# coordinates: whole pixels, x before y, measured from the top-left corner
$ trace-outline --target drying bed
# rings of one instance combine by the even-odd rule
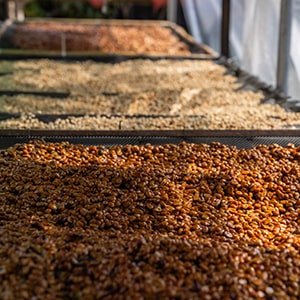
[[[300,149],[298,136],[297,146],[290,144],[282,146],[274,144],[253,146],[247,149],[217,143],[203,144],[186,143],[153,145],[125,145],[109,147],[71,144],[65,141],[56,143],[37,141],[16,145],[0,152],[0,234],[0,292],[4,299],[160,299],[298,299],[300,294],[300,247],[299,203],[300,199]],[[278,132],[276,138],[282,141],[279,135],[285,136],[289,133]]]
[[[119,55],[132,58],[138,57],[143,55],[151,57],[162,57],[167,56],[190,57],[209,59],[218,57],[215,52],[207,46],[197,43],[184,29],[177,25],[167,21],[112,20],[66,19],[39,19],[13,23],[9,21],[2,24],[2,33],[0,37],[0,46],[2,49],[1,56],[42,57],[68,57],[85,59],[96,58],[103,58],[111,56],[116,57]]]
[[[0,62],[3,72],[0,84],[1,129],[92,129],[96,130],[123,129],[262,129],[274,129],[297,128],[300,123],[300,115],[291,111],[293,107],[287,107],[287,97],[261,82],[256,78],[238,69],[228,62],[203,60],[152,60],[146,59],[128,60],[117,63],[108,63],[90,61],[37,60],[17,60]],[[47,119],[44,115],[54,115]],[[166,116],[159,119],[155,116]],[[139,115],[144,115],[143,120]],[[65,115],[70,116],[66,120]]]

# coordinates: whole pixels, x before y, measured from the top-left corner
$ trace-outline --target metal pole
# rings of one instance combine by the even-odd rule
[[[64,32],[62,32],[61,35],[61,56],[64,57],[66,56],[66,36]]]
[[[172,22],[177,23],[177,7],[178,1],[176,0],[168,0],[167,7],[167,20],[171,21]]]
[[[230,49],[229,45],[230,33],[230,0],[223,0],[222,3],[222,13],[221,41],[221,55],[226,57],[229,58],[230,56]]]
[[[8,1],[7,2],[7,18],[11,20],[15,20],[16,18],[16,5],[15,1],[11,0],[10,0]]]
[[[25,20],[24,7],[27,1],[26,0],[24,1],[20,1],[20,0],[16,2],[16,17],[17,21],[20,21],[21,22]]]
[[[277,78],[276,87],[287,95],[288,85],[288,80],[287,82],[288,74],[288,67],[290,52],[291,33],[292,17],[292,0],[281,0],[280,16],[279,35],[278,53],[277,64]]]

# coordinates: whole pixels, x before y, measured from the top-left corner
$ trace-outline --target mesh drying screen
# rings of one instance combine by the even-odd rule
[[[95,133],[97,132],[81,133],[77,131],[59,132],[25,132],[15,131],[11,133],[0,134],[0,148],[5,149],[17,143],[25,143],[37,139],[49,142],[60,142],[67,141],[74,144],[95,145],[102,145],[109,147],[116,145],[122,145],[131,144],[140,145],[149,143],[155,145],[161,145],[170,143],[175,144],[182,142],[202,144],[201,143],[208,144],[214,142],[218,142],[224,144],[241,148],[251,148],[261,144],[267,145],[274,144],[285,146],[290,143],[299,146],[300,144],[300,130],[287,131],[271,131],[266,132],[260,131],[212,131],[205,132],[197,131],[193,132],[173,131],[168,132],[158,131],[158,133],[141,131],[123,132],[117,132]]]

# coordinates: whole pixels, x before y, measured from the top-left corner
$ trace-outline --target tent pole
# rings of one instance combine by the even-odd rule
[[[230,56],[229,38],[230,32],[230,0],[223,0],[222,3],[222,10],[221,39],[221,55],[226,57],[229,58]]]
[[[281,0],[280,14],[279,35],[278,47],[277,68],[276,87],[286,94],[288,90],[288,70],[290,51],[291,36],[292,14],[292,0]]]

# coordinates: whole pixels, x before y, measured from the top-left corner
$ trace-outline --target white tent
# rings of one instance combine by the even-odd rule
[[[230,48],[232,57],[243,69],[258,77],[263,81],[274,86],[276,85],[276,77],[279,34],[280,14],[280,8],[281,0],[231,0]],[[204,43],[210,46],[220,53],[221,29],[222,0],[183,0],[182,4],[188,28],[191,33],[197,41]],[[300,47],[298,44],[300,41],[300,0],[292,0],[292,21],[290,52],[288,70],[288,79],[287,94],[294,99],[300,99]]]

